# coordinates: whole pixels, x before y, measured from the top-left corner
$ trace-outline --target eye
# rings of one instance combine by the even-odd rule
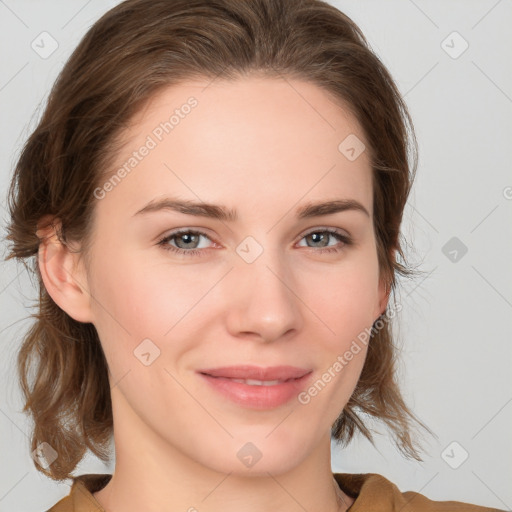
[[[327,252],[340,252],[344,246],[348,246],[353,244],[353,241],[350,236],[336,229],[331,228],[319,229],[318,228],[304,235],[303,239],[312,241],[315,244],[320,244],[309,248],[319,247],[318,252],[322,253]],[[330,238],[337,238],[342,244],[334,245],[336,246],[327,247]]]
[[[184,256],[203,255],[205,252],[204,248],[196,248],[201,236],[210,240],[210,239],[204,232],[189,230],[184,230],[176,231],[159,240],[158,245],[162,246],[164,250],[167,250]],[[169,243],[174,240],[178,240],[178,247],[174,246]]]
[[[158,245],[164,249],[175,253],[181,256],[203,256],[207,251],[208,247],[199,247],[201,238],[204,238],[211,241],[210,237],[205,232],[187,229],[183,229],[169,234],[159,240]],[[353,241],[350,236],[336,229],[330,228],[321,229],[317,228],[313,231],[311,231],[302,237],[301,240],[306,240],[319,245],[313,246],[306,246],[312,249],[317,248],[320,253],[328,252],[332,253],[340,252],[344,246],[352,245]],[[329,247],[328,244],[331,238],[336,239],[342,243]],[[171,242],[177,243],[175,246]]]

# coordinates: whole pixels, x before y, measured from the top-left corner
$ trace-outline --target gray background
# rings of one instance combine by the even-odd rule
[[[360,437],[344,450],[333,446],[333,470],[339,472],[374,472],[383,474],[403,490],[415,490],[437,500],[453,499],[510,510],[512,506],[512,388],[511,384],[512,262],[512,153],[512,2],[508,0],[454,1],[432,0],[345,0],[332,2],[357,22],[395,78],[411,110],[419,139],[420,159],[415,189],[406,208],[403,232],[410,244],[407,257],[425,272],[421,277],[404,283],[398,297],[403,309],[396,326],[402,346],[401,371],[404,393],[417,415],[438,435],[438,440],[427,437],[425,463],[407,461],[394,449],[382,426],[376,440],[377,450]],[[12,169],[24,140],[37,120],[50,87],[69,54],[92,23],[118,1],[0,0],[0,100],[2,108],[0,146],[0,191],[4,198]],[[22,335],[28,325],[29,305],[37,295],[22,266],[12,262],[1,262],[0,291],[0,379],[0,511],[43,511],[69,492],[69,481],[57,484],[35,471],[28,445],[29,420],[21,413],[21,401],[15,373],[15,359]],[[40,42],[44,30],[59,43],[55,52],[43,58],[31,48],[32,41]],[[110,472],[114,469],[88,455],[75,473]],[[2,236],[8,215],[2,199]],[[52,49],[48,38],[45,49]]]

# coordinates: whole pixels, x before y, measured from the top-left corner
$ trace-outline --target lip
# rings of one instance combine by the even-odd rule
[[[313,370],[289,366],[260,367],[247,365],[233,366],[197,370],[198,375],[206,381],[214,390],[238,405],[249,408],[263,410],[278,407],[288,402],[304,388]],[[243,379],[263,381],[282,381],[271,385],[256,385],[239,382],[232,379]]]

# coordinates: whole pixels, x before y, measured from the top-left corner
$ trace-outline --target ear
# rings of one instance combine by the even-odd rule
[[[90,305],[90,297],[86,274],[80,252],[76,248],[72,248],[61,239],[61,222],[57,219],[53,219],[46,216],[38,224],[38,229],[36,233],[40,241],[38,256],[38,265],[45,288],[56,304],[71,317],[77,321],[87,323],[92,322],[92,315]]]
[[[381,279],[379,283],[378,296],[379,294],[379,311],[378,316],[382,315],[386,310],[389,299],[389,297],[391,290],[389,284],[385,279]],[[377,320],[378,317],[374,319]]]
[[[379,315],[380,316],[385,313],[388,304],[391,291],[391,285],[388,280],[383,277],[381,277],[379,282],[378,291],[379,302],[378,307],[379,310],[378,315],[375,319],[376,321]],[[396,257],[396,249],[392,249],[390,255],[393,262]]]

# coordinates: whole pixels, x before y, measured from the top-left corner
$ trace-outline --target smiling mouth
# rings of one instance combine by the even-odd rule
[[[271,386],[275,385],[280,384],[287,381],[278,380],[274,380],[264,381],[252,379],[231,379],[232,381],[254,386]],[[288,379],[286,380],[290,380],[292,379]]]
[[[303,390],[312,373],[312,370],[285,366],[268,368],[249,366],[237,366],[203,370],[197,372],[209,385],[225,399],[225,397],[239,406],[255,409],[271,409],[286,404]]]
[[[297,378],[291,378],[283,380],[267,380],[247,379],[233,378],[217,376],[213,376],[204,372],[203,375],[218,379],[224,379],[229,380],[233,382],[244,384],[252,386],[273,386],[277,385],[294,380],[297,380]]]

